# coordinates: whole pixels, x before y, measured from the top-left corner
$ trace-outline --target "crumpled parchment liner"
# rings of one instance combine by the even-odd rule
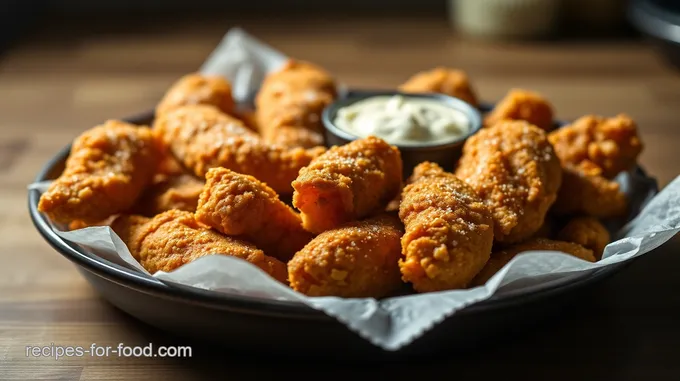
[[[373,344],[389,351],[395,351],[409,344],[435,325],[463,308],[493,296],[501,297],[513,294],[533,292],[587,275],[603,267],[626,261],[651,251],[671,239],[680,229],[680,176],[655,197],[655,181],[636,173],[623,173],[617,180],[632,201],[634,215],[646,204],[643,211],[614,235],[618,240],[608,245],[600,262],[590,263],[566,254],[557,252],[528,252],[518,255],[484,285],[471,289],[401,296],[378,300],[370,298],[358,299],[346,299],[334,297],[307,297],[298,293],[274,280],[258,268],[238,258],[221,255],[203,257],[169,273],[157,272],[154,277],[174,287],[194,287],[232,294],[240,294],[256,297],[301,302],[330,315]],[[237,29],[229,32],[201,69],[203,72],[223,75],[233,81],[235,100],[244,103],[251,100],[265,74],[281,66],[287,57]],[[148,274],[133,258],[119,237],[108,227],[93,227],[72,231],[64,231],[65,227],[52,225],[56,233],[65,240],[81,246],[90,255]],[[43,192],[50,182],[30,184],[29,189]],[[609,226],[622,225],[621,221],[614,221]]]

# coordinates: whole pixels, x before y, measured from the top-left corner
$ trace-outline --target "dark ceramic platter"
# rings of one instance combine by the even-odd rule
[[[28,199],[29,212],[36,228],[47,242],[65,257],[75,263],[88,282],[110,303],[141,321],[180,336],[214,343],[240,351],[249,350],[283,355],[302,354],[306,356],[339,357],[344,359],[361,360],[365,358],[386,360],[439,353],[447,353],[488,345],[532,325],[558,311],[567,303],[577,297],[579,291],[621,270],[626,264],[613,265],[578,278],[537,292],[510,295],[500,298],[495,297],[464,309],[436,326],[406,348],[396,352],[387,352],[375,347],[332,318],[301,303],[269,300],[236,295],[227,295],[199,289],[170,287],[156,279],[84,253],[80,248],[63,240],[52,231],[45,217],[36,210],[40,192],[31,189]],[[35,180],[42,181],[56,178],[63,169],[70,147],[65,147],[40,171]],[[154,114],[150,112],[127,120],[135,124],[149,124]],[[489,110],[488,104],[482,111]]]

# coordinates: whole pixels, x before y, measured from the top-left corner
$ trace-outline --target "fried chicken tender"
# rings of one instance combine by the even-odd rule
[[[151,178],[160,160],[162,150],[158,140],[149,128],[136,126],[115,120],[109,120],[103,124],[86,131],[74,140],[63,172],[41,196],[38,206],[39,210],[56,222],[69,223],[74,220],[79,220],[85,223],[98,222],[110,216],[126,210],[132,206]]]
[[[276,133],[271,135],[267,142],[276,145],[289,148],[311,148],[321,146],[324,144],[324,139],[322,134],[318,132],[297,127],[280,126],[276,131]]]
[[[398,88],[400,91],[408,93],[440,93],[461,99],[469,103],[474,106],[478,105],[477,95],[471,86],[468,76],[464,71],[443,67],[438,67],[431,70],[419,72],[410,78]]]
[[[485,118],[485,126],[491,126],[504,120],[522,120],[534,125],[546,131],[552,131],[554,124],[553,119],[554,115],[552,105],[540,94],[536,92],[520,89],[511,89],[507,94],[494,108]]]
[[[100,226],[104,226],[108,225],[109,219],[92,223],[88,223],[80,220],[74,220],[69,223],[67,228],[69,231],[83,229],[89,227]]]
[[[504,250],[492,253],[490,258],[486,265],[473,280],[471,286],[479,286],[484,284],[494,275],[499,271],[517,255],[527,251],[557,251],[565,253],[589,262],[595,262],[596,260],[593,251],[575,243],[559,241],[542,238],[536,238],[531,240],[511,246]]]
[[[160,160],[156,173],[154,180],[156,182],[160,182],[165,180],[169,177],[182,175],[187,173],[186,169],[176,160],[172,155],[165,152]]]
[[[619,172],[627,170],[634,166],[643,148],[642,143],[637,133],[636,123],[624,113],[612,118],[606,118],[590,115],[581,117],[570,125],[556,130],[549,135],[549,139],[562,163],[578,167],[582,162],[590,162],[602,169],[602,176],[609,179],[615,177]]]
[[[260,132],[266,142],[281,144],[285,147],[290,148],[300,147],[305,148],[310,148],[323,142],[321,115],[324,108],[335,100],[337,93],[335,81],[328,73],[319,67],[308,62],[296,60],[289,60],[281,69],[266,76],[255,100],[257,119]],[[283,137],[277,136],[284,133]]]
[[[298,177],[292,184],[294,189],[293,205],[300,210],[304,229],[314,233],[320,233],[350,221],[363,218],[378,210],[383,210],[389,201],[395,197],[400,190],[402,179],[402,164],[401,155],[398,149],[379,138],[372,136],[356,140],[346,145],[333,147],[325,153],[312,161],[308,166],[301,169]]]
[[[288,264],[288,268],[291,287],[297,291],[310,296],[365,297],[379,298],[387,296],[399,289],[402,284],[398,263],[401,253],[400,238],[403,232],[401,224],[395,216],[384,214],[362,221],[352,222],[337,228],[321,233],[296,254]]]
[[[232,236],[239,236],[261,248],[268,254],[287,262],[295,253],[301,249],[312,239],[313,235],[302,228],[302,222],[300,216],[290,207],[281,201],[275,191],[252,176],[240,174],[224,168],[213,168],[208,171],[206,178],[206,184],[201,194],[196,214],[196,220],[225,234]]]
[[[195,221],[193,214],[189,212],[176,210],[169,210],[150,219],[145,217],[133,215],[124,215],[117,218],[113,223],[111,227],[127,246],[133,257],[148,271],[153,274],[158,271],[170,272],[185,264],[204,256],[215,254],[220,254],[234,256],[250,262],[264,271],[280,282],[287,283],[287,270],[285,264],[267,255],[250,243],[222,235],[201,225]]]
[[[600,221],[592,217],[577,217],[570,220],[560,231],[557,236],[559,240],[576,243],[588,249],[592,250],[597,260],[601,259],[604,250],[606,246],[610,241],[611,237],[608,231]]]
[[[157,106],[156,109],[156,115],[160,115],[176,108],[187,105],[196,105],[201,104],[214,106],[224,113],[231,114],[234,112],[234,101],[232,97],[232,90],[231,85],[224,77],[204,75],[197,73],[192,73],[182,77],[171,86]]]
[[[298,176],[298,171],[326,150],[321,147],[310,149],[286,149],[263,142],[260,137],[248,129],[238,120],[221,112],[212,106],[193,105],[178,108],[163,114],[155,121],[154,127],[160,134],[174,156],[181,160],[186,168],[191,169],[196,176],[204,178],[208,170],[215,167],[224,167],[240,173],[251,175],[264,182],[278,193],[288,194],[292,192],[291,182]]]
[[[563,167],[563,181],[556,200],[551,210],[558,215],[586,215],[601,218],[610,218],[623,216],[627,212],[628,206],[627,198],[620,189],[619,184],[601,176],[601,169],[589,162],[584,162],[578,167],[567,165]]]
[[[555,200],[560,186],[562,177],[560,164],[543,130],[524,121],[503,121],[481,131],[469,138],[464,146],[456,175],[470,185],[484,201],[492,212],[494,219],[494,237],[497,242],[511,243],[523,240],[534,234],[543,224],[546,213]]]
[[[146,189],[132,210],[136,213],[147,216],[153,216],[169,210],[175,209],[185,211],[194,212],[197,208],[199,197],[205,183],[201,180],[190,174],[181,174],[179,175],[160,178],[153,184]]]
[[[491,213],[484,203],[470,187],[452,174],[444,171],[436,164],[425,162],[415,168],[407,186],[403,189],[399,215],[405,226],[406,231],[401,241],[403,258],[399,263],[403,279],[412,283],[415,290],[425,292],[464,288],[484,266],[489,258],[493,242],[493,221]]]

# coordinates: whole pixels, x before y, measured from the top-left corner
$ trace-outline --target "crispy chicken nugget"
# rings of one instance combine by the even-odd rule
[[[400,256],[400,238],[403,232],[403,227],[396,216],[384,214],[363,221],[353,222],[320,234],[299,251],[288,264],[288,268],[291,287],[297,291],[310,296],[367,297],[379,298],[387,296],[399,289],[402,284],[398,263]]]
[[[300,210],[304,228],[312,233],[319,233],[336,227],[343,223],[362,218],[378,210],[384,210],[386,204],[396,196],[400,190],[402,179],[402,164],[400,152],[397,148],[376,137],[372,136],[357,140],[345,145],[334,147],[312,161],[308,166],[301,169],[298,178],[292,183],[294,190],[293,205]]]
[[[127,246],[131,254],[148,271],[153,274],[158,271],[168,272],[201,257],[213,254],[231,255],[247,261],[255,265],[282,283],[286,283],[287,277],[286,265],[274,258],[267,256],[260,250],[250,243],[229,237],[224,236],[197,223],[192,213],[178,210],[169,210],[150,219],[141,216],[131,215],[124,215],[117,218],[112,224],[112,228]]]
[[[489,279],[499,271],[517,255],[523,252],[530,251],[559,251],[590,262],[595,262],[596,259],[592,251],[578,244],[569,242],[558,241],[542,238],[536,238],[525,242],[517,244],[500,251],[492,253],[490,258],[486,265],[473,280],[471,286],[477,286],[485,284]]]
[[[194,105],[181,107],[161,115],[156,120],[154,126],[170,149],[174,156],[181,160],[186,168],[190,168],[196,176],[203,178],[209,169],[215,167],[224,167],[240,173],[251,175],[264,182],[278,193],[288,194],[292,192],[291,182],[297,177],[300,169],[308,164],[326,149],[319,147],[307,150],[301,149],[287,149],[265,143],[260,137],[243,126],[239,120],[223,113],[211,106]]]
[[[234,110],[234,101],[232,97],[232,90],[231,85],[224,77],[204,75],[197,73],[192,73],[182,77],[173,84],[168,90],[156,108],[156,114],[159,115],[181,106],[202,104],[214,106],[223,112],[228,114],[232,114]]]
[[[485,125],[490,126],[504,120],[522,120],[534,125],[546,131],[551,131],[554,125],[553,118],[553,107],[542,95],[536,92],[520,89],[511,89],[508,93],[494,108],[485,118]]]
[[[103,124],[86,131],[74,140],[64,171],[41,197],[37,208],[56,222],[69,223],[74,220],[79,220],[85,223],[97,222],[131,207],[152,177],[160,160],[162,149],[158,140],[149,128],[136,126],[115,120],[109,120]]]
[[[612,118],[606,118],[590,115],[581,117],[570,125],[556,130],[549,135],[549,139],[563,165],[579,166],[583,162],[589,162],[601,168],[603,177],[611,179],[620,172],[627,170],[634,166],[643,148],[642,143],[637,133],[636,123],[624,113]]]
[[[474,106],[478,105],[476,93],[470,84],[470,80],[465,72],[461,70],[444,67],[437,67],[435,68],[417,73],[410,78],[399,87],[399,91],[407,93],[438,93],[447,95],[461,99]]]
[[[551,211],[558,215],[586,215],[601,218],[610,218],[624,216],[628,209],[628,202],[626,197],[620,189],[620,184],[602,177],[600,168],[588,162],[584,162],[578,167],[567,165],[563,167],[563,176],[562,185]]]
[[[534,234],[543,224],[546,213],[555,200],[560,186],[562,177],[560,164],[543,130],[524,121],[503,121],[481,131],[469,138],[464,146],[456,175],[470,185],[491,209],[495,223],[494,237],[497,242],[511,243],[523,240]]]
[[[162,212],[174,209],[192,212],[196,210],[200,194],[203,189],[205,182],[190,174],[181,174],[178,175],[161,178],[146,189],[132,210],[136,213],[147,216],[153,216]]]
[[[399,215],[405,226],[406,231],[401,241],[403,258],[399,264],[404,280],[412,283],[415,290],[419,292],[428,292],[452,289],[464,288],[484,266],[489,258],[493,242],[493,220],[490,211],[473,189],[450,173],[445,172],[436,164],[425,162],[416,167],[408,185],[403,189]]]
[[[297,251],[302,249],[314,236],[303,229],[300,216],[290,207],[281,201],[275,191],[252,176],[240,174],[224,168],[213,168],[208,171],[206,178],[206,184],[201,194],[196,214],[197,221],[228,235],[239,236],[261,248],[268,254],[285,261],[289,260]]]
[[[557,236],[559,240],[576,243],[588,249],[592,250],[597,260],[601,259],[604,249],[611,239],[609,232],[600,221],[592,217],[575,217],[568,222],[559,232]]]
[[[281,69],[266,76],[255,101],[258,125],[264,140],[269,143],[282,144],[286,147],[291,148],[299,147],[310,148],[319,141],[323,142],[321,115],[324,108],[335,100],[337,93],[335,81],[325,70],[308,62],[296,60],[289,60]],[[282,138],[278,134],[286,134]]]

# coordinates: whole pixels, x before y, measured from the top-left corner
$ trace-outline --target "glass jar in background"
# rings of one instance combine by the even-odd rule
[[[454,29],[466,35],[488,38],[540,38],[549,36],[557,30],[561,4],[561,0],[449,0],[448,5],[449,16]]]

